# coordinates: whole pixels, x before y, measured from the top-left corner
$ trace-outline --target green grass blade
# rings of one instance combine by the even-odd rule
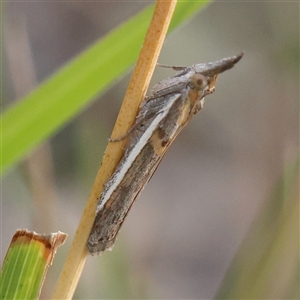
[[[6,171],[20,160],[40,143],[48,138],[80,112],[98,94],[104,90],[126,71],[134,62],[137,58],[153,11],[153,6],[150,6],[111,32],[57,72],[34,91],[4,112],[1,123],[2,140],[1,147],[1,173]],[[200,2],[179,2],[170,28],[173,29],[189,18],[210,1]]]
[[[47,236],[38,234],[34,232],[30,232],[26,230],[18,230],[15,234],[9,248],[4,261],[0,276],[0,299],[37,299],[40,293],[43,282],[47,271],[52,262],[58,246],[62,245],[66,238],[66,234],[58,232]]]

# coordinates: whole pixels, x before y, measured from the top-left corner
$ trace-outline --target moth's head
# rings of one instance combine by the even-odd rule
[[[202,91],[206,94],[211,93],[215,90],[215,86],[216,80],[219,74],[227,70],[232,68],[242,57],[243,53],[238,54],[240,55],[233,56],[217,61],[208,63],[200,64],[196,64],[189,68],[194,72],[191,78],[190,84],[192,88],[197,90]]]

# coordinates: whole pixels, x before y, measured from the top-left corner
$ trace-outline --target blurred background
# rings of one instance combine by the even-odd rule
[[[74,297],[78,299],[111,298],[211,299],[215,294],[234,256],[250,228],[266,206],[287,166],[295,162],[299,149],[299,2],[228,2],[219,1],[210,4],[190,21],[167,37],[159,59],[162,64],[185,65],[216,60],[245,51],[243,59],[231,70],[219,76],[215,93],[207,97],[204,108],[177,138],[127,218],[112,252],[107,252],[100,258],[89,257]],[[50,298],[102,158],[106,143],[112,129],[130,77],[129,73],[96,100],[27,159],[2,178],[1,262],[4,258],[12,236],[17,228],[25,228],[41,233],[61,231],[69,235],[67,242],[58,251],[45,283],[42,298]],[[8,2],[2,5],[3,42],[4,48],[2,59],[2,109],[17,100],[109,31],[147,6],[149,2]],[[171,70],[157,68],[150,86],[165,77],[173,74]],[[294,243],[299,244],[299,234],[295,235]]]

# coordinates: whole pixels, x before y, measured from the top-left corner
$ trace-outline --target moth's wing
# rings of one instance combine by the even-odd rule
[[[119,230],[130,209],[140,193],[155,171],[168,147],[167,144],[163,145],[156,134],[163,130],[166,119],[168,119],[172,113],[172,109],[182,95],[177,93],[171,94],[158,101],[163,103],[162,107],[153,102],[148,103],[148,110],[141,123],[139,121],[136,125],[143,123],[143,126],[134,128],[130,136],[130,143],[123,158],[120,162],[110,180],[105,185],[106,192],[113,186],[117,175],[121,173],[122,168],[126,167],[119,183],[114,188],[105,205],[109,205],[105,209],[97,213],[92,232],[89,238],[87,245],[88,249],[91,254],[96,254],[109,248],[113,245]],[[130,164],[128,164],[128,158],[131,156]],[[131,174],[127,171],[131,169]],[[119,206],[119,210],[115,209]]]
[[[163,97],[159,97],[148,99],[144,102],[137,117],[136,122],[130,130],[130,140],[129,144],[128,149],[132,148],[142,136],[147,129],[156,117],[159,114],[164,112],[172,106],[174,102],[178,100],[182,95],[179,93],[172,93]]]
[[[161,96],[146,97],[142,103],[134,124],[123,136],[113,139],[109,139],[110,142],[117,142],[123,140],[137,131],[143,132],[149,123],[150,124],[153,119],[158,113],[162,112],[169,102],[176,100],[181,95],[178,93],[168,93],[167,95]]]

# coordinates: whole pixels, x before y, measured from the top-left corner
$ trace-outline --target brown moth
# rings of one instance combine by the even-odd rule
[[[182,129],[203,106],[205,96],[214,92],[216,79],[219,74],[233,67],[242,57],[243,53],[213,62],[193,65],[189,67],[170,67],[178,71],[174,76],[164,79],[152,88],[150,96],[146,97],[142,104],[134,126],[122,137],[111,141],[116,142],[125,138],[129,137],[125,153],[113,174],[105,185],[98,202],[94,224],[87,242],[87,248],[90,254],[95,255],[113,246],[117,235],[132,205],[151,177],[171,144]]]

